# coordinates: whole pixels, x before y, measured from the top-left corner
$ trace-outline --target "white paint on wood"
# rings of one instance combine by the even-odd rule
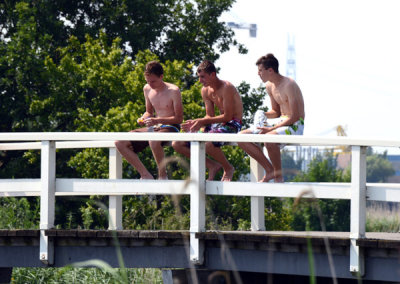
[[[108,229],[113,230],[123,230],[122,219],[122,196],[114,195],[109,195],[109,225]],[[118,179],[122,179],[122,158],[119,152],[114,148],[109,148],[109,179],[111,180]]]
[[[195,237],[195,233],[205,231],[205,165],[205,143],[201,142],[192,142],[191,145],[190,170],[190,181],[189,185],[190,191],[190,260],[195,264],[202,264],[204,260],[204,242]]]
[[[251,196],[251,201],[250,199],[251,205],[251,231],[265,231],[265,215],[264,197]],[[254,159],[250,157],[250,182],[258,182],[264,175],[264,170],[260,164]]]
[[[364,257],[362,249],[356,245],[357,239],[365,237],[366,209],[366,147],[354,146],[352,147],[351,186],[351,196],[350,229],[350,238],[351,242],[350,247],[350,272],[356,275],[364,275]]]

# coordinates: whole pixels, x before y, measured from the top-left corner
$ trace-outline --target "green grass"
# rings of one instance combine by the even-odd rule
[[[91,283],[102,284],[127,283],[152,284],[163,283],[162,278],[162,273],[160,269],[138,268],[126,269],[124,274],[121,269],[116,269],[108,270],[97,268],[81,268],[65,267],[63,268],[14,268],[13,270],[11,283],[15,284],[24,283],[29,283],[64,284],[77,284],[81,283],[84,284]],[[126,273],[127,279],[121,276]]]
[[[386,203],[375,202],[368,206],[367,209],[366,232],[381,232],[396,233],[400,232],[400,207],[397,203],[391,207]]]

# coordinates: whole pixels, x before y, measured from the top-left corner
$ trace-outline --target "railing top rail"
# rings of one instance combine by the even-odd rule
[[[400,140],[375,139],[347,137],[322,137],[318,136],[278,135],[232,134],[188,133],[160,133],[148,132],[144,133],[122,132],[12,132],[10,133],[0,133],[0,141],[41,141],[45,140],[56,141],[78,141],[80,140],[97,141],[134,140],[141,141],[149,140],[160,141],[201,141],[205,142],[210,141],[250,142],[254,142],[263,143],[261,142],[278,143],[321,146],[336,146],[347,145],[389,147],[400,147]]]

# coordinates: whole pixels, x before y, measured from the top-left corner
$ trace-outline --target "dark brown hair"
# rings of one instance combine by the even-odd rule
[[[153,74],[159,77],[162,75],[163,75],[163,68],[161,64],[157,61],[151,61],[146,64],[145,71],[144,70],[145,75],[148,75]]]
[[[211,61],[205,60],[198,66],[197,71],[197,73],[200,73],[202,71],[207,72],[205,73],[210,74],[214,72],[217,73],[216,67],[215,66]]]
[[[270,53],[265,56],[263,56],[258,59],[256,63],[257,66],[262,64],[265,69],[271,68],[277,73],[279,73],[279,63],[275,56],[272,54]]]

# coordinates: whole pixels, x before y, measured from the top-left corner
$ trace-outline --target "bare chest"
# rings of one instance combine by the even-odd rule
[[[168,93],[170,92],[159,92],[161,93],[150,92],[149,96],[148,97],[151,104],[157,113],[158,112],[166,110],[171,109],[173,102],[171,94]]]
[[[287,94],[285,92],[283,88],[276,87],[272,87],[274,88],[271,88],[271,93],[275,101],[280,105],[284,104],[289,101],[288,100]]]
[[[223,98],[218,93],[214,92],[210,92],[209,96],[210,100],[215,104],[220,111],[222,114],[223,112]]]

